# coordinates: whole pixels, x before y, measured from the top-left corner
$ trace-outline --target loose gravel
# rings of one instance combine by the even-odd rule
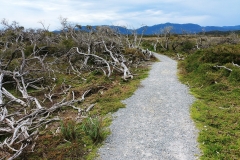
[[[155,54],[155,55],[160,61],[153,64],[148,77],[140,83],[142,87],[139,87],[131,97],[122,102],[126,104],[126,108],[121,109],[113,114],[113,121],[110,127],[112,133],[106,140],[104,145],[99,150],[99,156],[96,160],[193,160],[198,159],[198,155],[200,155],[200,151],[198,147],[197,138],[198,131],[196,129],[193,122],[190,117],[189,112],[189,108],[194,100],[193,96],[189,95],[189,91],[187,87],[179,82],[177,75],[177,62],[163,55]]]

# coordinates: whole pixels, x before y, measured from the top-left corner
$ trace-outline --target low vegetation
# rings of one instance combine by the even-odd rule
[[[240,66],[236,64],[240,64],[240,45],[220,45],[196,52],[190,55],[183,61],[179,63],[180,76],[182,81],[190,87],[197,100],[193,105],[191,111],[192,118],[194,119],[200,131],[198,139],[203,152],[202,159],[240,159],[240,145],[239,141],[240,137],[240,111]]]

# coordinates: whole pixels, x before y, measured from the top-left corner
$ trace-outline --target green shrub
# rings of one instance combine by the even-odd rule
[[[195,44],[189,40],[188,40],[184,42],[183,43],[181,47],[181,50],[184,51],[188,51],[194,48],[195,46]]]
[[[106,137],[107,133],[104,129],[103,121],[102,118],[98,117],[94,118],[88,117],[90,118],[87,118],[83,121],[82,128],[86,135],[90,137],[93,141],[94,142],[101,142]]]
[[[64,39],[66,40],[62,40],[62,42],[61,42],[64,47],[68,50],[74,46],[75,44],[75,42],[71,39],[66,39],[68,40]]]
[[[234,62],[236,63],[240,63],[240,49],[239,45],[219,45],[202,51],[203,55],[201,56],[201,60],[202,62],[211,63],[216,63],[220,65],[222,65],[228,63]]]
[[[184,62],[185,68],[187,72],[189,72],[196,71],[200,64],[199,59],[202,54],[202,53],[201,51],[197,51],[197,52],[187,57]]]
[[[24,53],[25,51],[25,55],[26,57],[31,55],[33,52],[33,46],[26,46]]]

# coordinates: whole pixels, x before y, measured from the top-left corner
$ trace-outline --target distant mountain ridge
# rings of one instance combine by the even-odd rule
[[[232,26],[201,26],[197,24],[189,23],[184,24],[170,23],[166,23],[162,24],[158,24],[151,26],[144,26],[137,29],[136,30],[138,34],[142,34],[142,33],[144,29],[144,35],[152,35],[158,33],[160,33],[161,29],[165,28],[163,27],[171,26],[173,27],[172,32],[173,33],[178,34],[182,34],[183,32],[192,34],[201,32],[204,30],[205,32],[216,31],[235,31],[240,30],[240,25]],[[101,25],[104,26],[108,26],[114,29],[116,29],[122,34],[129,34],[134,30],[126,28],[125,27],[117,26]],[[86,26],[82,26],[82,30],[88,31]],[[95,27],[97,26],[92,26],[93,29],[97,28]],[[53,32],[58,33],[59,31],[55,30],[57,31],[53,31]]]
[[[181,34],[184,32],[182,31],[189,33],[198,33],[203,31],[203,30],[207,32],[212,31],[233,31],[240,30],[240,25],[232,26],[221,26],[223,27],[217,26],[201,26],[197,24],[188,23],[186,24],[167,23],[166,23],[162,24],[159,24],[151,26],[145,26],[138,29],[137,30],[139,34],[145,29],[146,29],[145,34],[148,35],[154,34],[158,32],[165,27],[170,26],[174,27],[173,28],[172,32],[177,34]]]

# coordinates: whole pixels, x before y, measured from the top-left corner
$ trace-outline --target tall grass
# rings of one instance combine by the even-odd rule
[[[82,125],[82,128],[86,135],[90,137],[93,141],[94,142],[98,143],[99,142],[100,142],[105,139],[105,136],[106,138],[108,131],[107,133],[105,129],[104,128],[103,119],[101,117],[97,117],[93,118],[90,117],[86,118]]]

